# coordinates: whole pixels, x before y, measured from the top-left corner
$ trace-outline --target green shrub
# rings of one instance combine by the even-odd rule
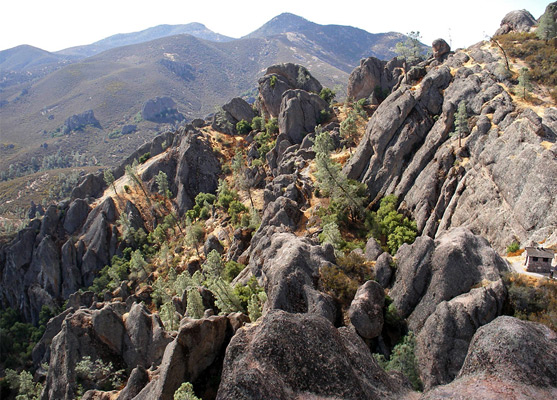
[[[513,242],[508,246],[507,246],[506,250],[507,254],[513,253],[518,251],[520,249],[520,245],[517,241]]]
[[[139,164],[143,164],[144,163],[151,157],[150,152],[147,152],[140,156],[140,158],[138,160]]]
[[[249,211],[247,207],[244,206],[241,202],[237,200],[234,200],[230,202],[227,212],[231,218],[231,220],[232,224],[236,225],[236,224],[240,223],[242,216]],[[249,220],[248,223],[249,225]]]
[[[236,129],[239,135],[245,135],[249,134],[252,128],[251,124],[245,120],[240,120],[236,125]]]
[[[245,265],[239,263],[231,260],[231,261],[226,262],[224,268],[222,275],[224,280],[228,282],[231,282],[245,267]]]
[[[268,135],[273,135],[277,133],[278,133],[279,129],[278,124],[278,120],[275,118],[271,118],[265,125],[265,129]]]
[[[323,88],[319,94],[320,97],[329,104],[332,104],[336,96],[336,92],[328,88]]]
[[[415,348],[416,342],[414,334],[410,331],[407,336],[404,337],[403,341],[394,347],[389,360],[386,360],[383,355],[374,354],[374,356],[384,370],[389,371],[399,371],[408,378],[415,390],[423,390],[423,385],[419,376],[419,371],[417,361],[415,355]]]
[[[271,75],[270,80],[270,87],[273,88],[275,87],[277,80],[277,76],[275,75]]]
[[[263,131],[265,128],[265,122],[263,118],[259,116],[257,116],[252,119],[252,121],[251,128],[256,131]]]
[[[193,385],[189,382],[185,382],[181,384],[181,385],[176,391],[173,396],[173,400],[201,400],[200,398],[196,397],[193,389]]]

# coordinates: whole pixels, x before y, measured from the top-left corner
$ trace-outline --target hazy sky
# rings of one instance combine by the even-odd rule
[[[469,46],[494,33],[503,17],[507,12],[517,9],[527,9],[537,18],[542,14],[550,0],[460,0],[456,1],[410,0],[357,1],[349,0],[326,1],[282,0],[232,1],[190,0],[97,0],[91,1],[69,0],[7,0],[2,3],[0,22],[0,50],[23,44],[28,44],[50,51],[54,51],[73,46],[91,43],[114,34],[138,31],[161,24],[183,24],[191,22],[199,22],[216,32],[233,37],[240,37],[253,31],[273,17],[283,12],[290,12],[320,24],[335,24],[355,26],[372,33],[395,31],[406,33],[410,31],[421,31],[423,43],[429,44],[440,36],[451,42],[453,48]]]

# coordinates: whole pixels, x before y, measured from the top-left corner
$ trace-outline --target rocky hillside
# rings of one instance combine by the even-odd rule
[[[373,34],[350,27],[318,25],[289,14],[289,17],[305,22],[281,33],[256,31],[253,36],[231,41],[207,33],[198,25],[156,27],[142,32],[112,37],[74,51],[94,55],[55,71],[49,70],[36,79],[25,71],[14,72],[6,70],[7,77],[1,92],[0,115],[3,130],[2,145],[11,146],[11,151],[1,152],[0,171],[7,171],[10,164],[20,169],[30,164],[32,156],[39,160],[60,150],[64,152],[79,152],[100,165],[116,165],[129,153],[165,129],[175,129],[178,120],[159,122],[149,121],[140,114],[146,103],[159,97],[171,97],[179,111],[189,121],[214,113],[215,107],[236,96],[253,97],[261,72],[270,65],[287,62],[303,63],[327,88],[346,84],[348,75],[361,58],[375,55],[381,58],[392,58],[394,45],[404,37],[400,34]],[[65,120],[92,110],[99,123],[98,128],[83,126],[69,134],[64,132]],[[17,58],[25,58],[27,64],[38,62],[17,51]],[[26,78],[17,84],[9,84],[12,75]],[[123,134],[123,127],[134,124],[135,130],[130,134]],[[6,66],[15,65],[12,57],[5,62]],[[6,57],[17,49],[3,51]],[[56,59],[61,58],[61,54],[49,54]],[[63,59],[75,53],[68,51]],[[279,22],[288,16],[278,16]]]
[[[154,137],[115,168],[86,176],[73,191],[70,199],[46,208],[44,217],[34,219],[9,243],[0,247],[0,329],[13,342],[2,349],[6,354],[0,395],[15,397],[16,392],[44,399],[296,399],[418,399],[553,398],[557,393],[557,336],[555,319],[557,284],[548,280],[539,281],[549,299],[544,303],[537,293],[516,286],[500,250],[512,240],[556,246],[555,221],[557,110],[548,100],[535,105],[514,93],[516,64],[511,61],[511,75],[500,75],[501,55],[495,43],[486,42],[454,53],[443,39],[433,42],[434,56],[404,72],[398,63],[369,58],[351,73],[348,90],[367,100],[340,105],[318,95],[323,85],[302,65],[274,64],[259,78],[256,111],[239,97],[225,104],[210,125],[201,120]],[[39,326],[40,340],[24,337],[25,320]],[[521,312],[525,306],[538,311],[534,318]],[[12,370],[25,365],[35,376]],[[19,342],[33,346],[17,354]],[[513,315],[540,321],[545,324],[517,319]],[[545,88],[537,87],[536,96],[543,96]],[[17,334],[11,329],[20,315]]]

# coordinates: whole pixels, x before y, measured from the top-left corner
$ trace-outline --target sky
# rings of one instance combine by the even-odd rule
[[[330,1],[282,0],[271,1],[197,0],[100,0],[90,1],[68,0],[26,0],[12,1],[8,0],[3,3],[0,19],[0,50],[11,48],[25,43],[48,51],[56,51],[73,46],[89,44],[117,33],[134,32],[162,24],[184,24],[198,21],[217,33],[237,38],[248,34],[282,12],[294,13],[316,23],[346,25],[357,27],[372,33],[394,31],[404,33],[419,31],[423,42],[427,44],[440,37],[444,38],[453,48],[466,47],[485,39],[485,35],[492,35],[499,26],[501,20],[507,12],[518,9],[527,9],[537,19],[544,11],[550,0],[463,0],[455,1],[411,0],[367,0],[363,1],[343,0]]]

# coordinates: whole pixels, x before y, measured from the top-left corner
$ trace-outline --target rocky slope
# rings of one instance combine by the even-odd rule
[[[332,244],[318,239],[319,209],[325,207],[327,199],[316,194],[316,127],[324,112],[330,116],[322,128],[331,135],[336,159],[351,156],[338,132],[343,113],[312,92],[322,86],[303,66],[292,64],[270,66],[259,82],[257,114],[278,119],[274,147],[263,131],[237,136],[215,120],[211,128],[202,121],[155,137],[113,170],[115,185],[107,188],[101,174],[87,175],[73,191],[71,200],[48,207],[43,218],[34,220],[0,251],[0,300],[2,308],[13,307],[29,321],[37,322],[43,304],[54,308],[66,301],[65,311],[49,321],[44,334],[32,353],[38,379],[44,381],[41,399],[73,399],[85,382],[96,387],[83,394],[83,399],[172,399],[186,381],[202,399],[341,399],[550,398],[556,396],[557,335],[547,327],[508,316],[508,292],[502,277],[510,268],[497,252],[515,236],[524,243],[534,239],[555,245],[555,219],[557,110],[553,107],[529,107],[509,93],[510,82],[497,78],[498,53],[486,43],[455,53],[437,41],[435,56],[403,75],[395,63],[363,62],[350,80],[362,97],[372,96],[370,79],[393,91],[379,106],[367,108],[372,114],[357,149],[343,167],[348,175],[363,182],[371,208],[385,194],[399,195],[399,210],[415,217],[419,236],[390,255],[371,237],[364,248],[342,254]],[[192,221],[201,210],[196,194],[226,192],[219,178],[237,178],[240,168],[232,162],[233,177],[226,162],[242,147],[246,154],[245,176],[251,191],[241,190],[242,200],[260,212],[260,224],[234,229],[232,209],[206,203],[204,257],[178,223],[164,242],[166,254],[157,257],[124,233],[124,227],[155,232],[171,218]],[[225,311],[221,287],[195,282],[216,252],[242,269],[232,282],[245,289],[259,285],[266,295],[261,314]],[[132,274],[101,295],[85,290],[114,255],[125,257],[127,246],[152,256],[154,269],[142,280]],[[412,354],[424,391],[416,393],[407,375],[383,370],[372,351],[395,360],[400,349],[393,346],[410,330],[416,338]],[[83,377],[82,362],[88,358],[108,363],[123,375],[121,386]],[[169,280],[184,272],[195,288],[170,295],[171,315],[157,302],[164,269]],[[458,104],[465,100],[471,134],[459,139],[451,134]],[[349,268],[365,270],[346,303],[336,289],[348,287]],[[231,121],[246,110],[240,98],[223,105],[224,120]],[[171,200],[156,194],[160,171],[166,174]],[[136,177],[124,174],[125,167],[148,152],[151,158],[136,168]],[[194,318],[193,302],[199,301],[202,312]],[[263,168],[260,148],[270,148]],[[362,226],[349,225],[354,232],[343,232],[347,239]]]
[[[380,105],[366,127],[366,132],[354,155],[344,169],[348,176],[366,183],[370,197],[377,199],[387,194],[396,194],[401,202],[400,209],[412,215],[416,220],[419,231],[433,237],[452,226],[465,226],[488,239],[497,250],[501,250],[515,239],[523,245],[550,238],[553,244],[557,239],[552,235],[557,224],[557,212],[554,194],[557,190],[556,165],[557,110],[552,106],[540,107],[535,111],[514,101],[509,89],[510,83],[497,77],[497,69],[503,59],[494,48],[484,44],[479,44],[457,54],[446,54],[429,66],[419,66],[414,70],[422,77],[399,87]],[[458,146],[451,134],[454,130],[455,113],[460,102],[465,102],[470,132]],[[380,79],[371,73],[370,79]]]

